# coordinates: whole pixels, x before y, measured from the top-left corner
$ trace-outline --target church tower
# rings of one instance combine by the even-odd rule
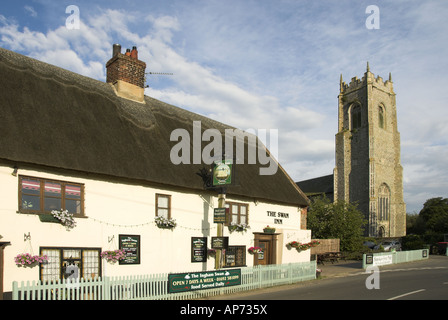
[[[400,237],[405,235],[406,229],[406,208],[403,198],[403,192],[402,167],[400,161],[400,135],[397,129],[397,117],[396,102],[391,75],[385,83],[381,77],[375,78],[367,62],[367,69],[361,80],[354,76],[348,85],[340,78],[340,92],[338,96],[338,132],[335,137],[336,147],[336,160],[334,172],[334,200],[342,200],[358,204],[358,209],[365,214],[368,224],[366,231],[366,236],[379,237]]]

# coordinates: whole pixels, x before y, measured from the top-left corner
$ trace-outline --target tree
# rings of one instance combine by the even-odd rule
[[[417,213],[407,213],[406,218],[406,234],[410,234],[421,235],[425,233],[426,224],[422,217]]]
[[[422,210],[420,211],[419,216],[424,224],[426,234],[427,233],[448,233],[448,198],[436,197],[427,200],[424,205]]]
[[[326,197],[314,198],[311,203],[307,218],[307,225],[312,231],[313,237],[323,239],[336,238],[340,238],[340,247],[342,251],[355,251],[359,249],[362,243],[364,227],[367,222],[364,218],[363,214],[358,210],[356,205],[343,201],[332,202]]]

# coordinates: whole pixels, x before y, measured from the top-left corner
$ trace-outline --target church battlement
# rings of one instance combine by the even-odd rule
[[[340,79],[340,93],[344,94],[354,90],[356,90],[368,84],[372,84],[378,87],[388,91],[393,92],[393,84],[392,80],[391,73],[389,73],[389,79],[384,82],[383,78],[378,75],[375,79],[375,75],[370,71],[369,65],[367,62],[367,70],[361,80],[356,76],[352,78],[349,84],[348,84],[342,80],[342,73]]]

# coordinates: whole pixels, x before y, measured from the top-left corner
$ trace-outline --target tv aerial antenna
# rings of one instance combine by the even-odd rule
[[[173,73],[156,72],[155,72],[146,72],[145,75],[149,74],[150,75],[173,75]],[[145,88],[148,88],[149,86],[150,85],[146,85]]]

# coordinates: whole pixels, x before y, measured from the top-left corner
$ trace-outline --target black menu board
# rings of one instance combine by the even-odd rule
[[[207,260],[207,237],[192,237],[191,240],[191,262],[206,262]]]
[[[140,264],[140,235],[119,235],[119,247],[125,251],[125,257],[124,259],[119,261],[120,266],[121,265],[126,264]]]

